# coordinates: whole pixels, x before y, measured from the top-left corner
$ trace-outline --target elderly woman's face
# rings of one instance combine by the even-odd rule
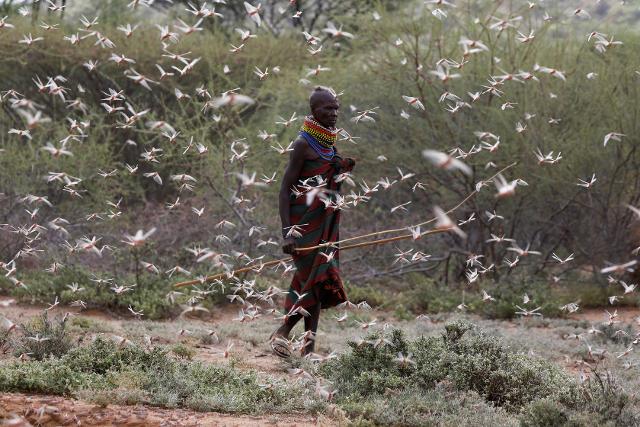
[[[314,118],[322,125],[329,128],[333,128],[336,126],[338,115],[338,111],[340,106],[338,100],[334,96],[328,93],[326,95],[319,99],[312,111]]]

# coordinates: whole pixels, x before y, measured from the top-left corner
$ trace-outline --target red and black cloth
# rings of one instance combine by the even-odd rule
[[[343,159],[337,154],[330,160],[318,159],[305,161],[299,177],[300,181],[308,180],[306,185],[313,185],[314,177],[321,177],[321,182],[326,182],[323,198],[328,199],[323,201],[321,197],[314,197],[309,206],[307,205],[305,193],[297,198],[293,192],[290,196],[290,217],[292,225],[308,224],[301,227],[302,236],[295,239],[296,247],[306,247],[339,241],[340,209],[336,208],[329,200],[335,202],[342,183],[340,179],[336,180],[339,175],[351,171],[354,162],[350,159]],[[308,251],[294,252],[293,259],[296,268],[285,303],[285,310],[289,311],[298,307],[307,309],[316,305],[319,298],[322,308],[330,308],[348,300],[339,273],[339,248],[330,246]],[[298,183],[297,189],[304,192],[303,187]],[[303,296],[300,300],[294,291]],[[329,254],[336,252],[332,258]]]

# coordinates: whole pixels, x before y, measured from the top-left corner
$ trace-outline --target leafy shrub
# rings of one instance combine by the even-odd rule
[[[43,393],[47,394],[68,395],[77,390],[90,386],[100,387],[103,379],[97,374],[88,373],[77,370],[68,359],[61,359],[51,358],[46,360],[23,363],[16,363],[4,366],[0,371],[0,391],[5,392]]]
[[[578,301],[581,308],[586,308],[608,306],[607,296],[616,294],[615,289],[602,286],[596,283],[573,282],[561,285],[554,285],[538,279],[512,278],[504,279],[496,284],[478,285],[478,289],[463,290],[458,286],[446,287],[427,277],[419,278],[413,275],[409,291],[397,297],[397,302],[405,308],[417,313],[433,313],[454,311],[460,303],[464,301],[468,312],[475,313],[490,319],[511,319],[516,317],[517,305],[527,308],[523,303],[523,297],[525,293],[530,297],[529,309],[540,307],[539,313],[546,317],[561,317],[566,314],[560,309],[565,304]],[[496,301],[483,302],[478,295],[480,289],[485,289]],[[636,305],[636,298],[630,297],[621,304]]]
[[[594,335],[594,341],[597,342],[606,343],[610,342],[619,343],[627,347],[635,340],[636,332],[631,324],[612,324],[610,325],[605,323],[597,326],[597,328],[603,333]],[[623,331],[621,333],[617,331]]]
[[[560,427],[566,425],[569,418],[567,412],[567,408],[555,401],[547,398],[543,398],[532,402],[525,410],[520,420],[522,427]]]
[[[363,286],[355,284],[345,280],[344,285],[346,293],[350,301],[357,302],[365,301],[372,307],[382,307],[389,304],[391,297],[382,289],[368,285]]]
[[[432,279],[425,277],[421,280],[412,282],[413,289],[406,293],[404,304],[410,309],[416,313],[431,312],[429,313],[448,312],[455,310],[456,306],[460,304],[461,300],[461,292],[441,285]]]
[[[571,403],[577,394],[574,380],[558,367],[541,359],[513,353],[497,338],[475,329],[465,322],[457,322],[446,326],[444,340],[447,351],[444,355],[443,362],[448,376],[460,389],[476,391],[490,401],[509,407],[519,408],[541,395],[552,396]]]
[[[177,356],[184,359],[191,360],[196,353],[196,351],[188,346],[180,343],[175,345],[171,348],[171,352]]]
[[[631,395],[625,392],[615,379],[610,372],[598,369],[594,369],[590,379],[581,390],[581,395],[583,404],[581,408],[583,413],[585,411],[594,415],[592,419],[594,423],[602,425],[611,421],[614,425],[631,426],[635,426],[640,424],[640,415],[637,409],[638,399],[635,394]]]
[[[517,418],[503,409],[492,405],[483,400],[477,393],[469,392],[456,392],[440,389],[432,389],[428,390],[408,388],[398,392],[390,392],[364,400],[353,399],[342,402],[341,406],[350,416],[354,426],[375,426],[382,425],[405,426],[487,426],[491,425],[510,426],[517,426]]]
[[[101,404],[108,402],[131,403],[144,403],[167,407],[186,407],[199,410],[252,413],[260,413],[272,411],[285,412],[292,411],[303,405],[304,393],[298,386],[280,382],[276,387],[260,387],[256,374],[252,372],[240,372],[230,367],[211,365],[174,359],[168,355],[168,350],[159,348],[148,350],[132,345],[120,347],[111,341],[99,337],[87,346],[74,348],[60,358],[50,358],[46,360],[11,364],[0,370],[0,392],[31,392],[78,395]]]
[[[399,330],[394,330],[386,337],[379,332],[371,334],[359,345],[353,341],[349,343],[350,351],[320,367],[320,371],[340,390],[336,401],[358,425],[396,424],[401,425],[440,425],[444,424],[481,425],[495,424],[498,419],[505,424],[516,424],[516,417],[525,426],[588,425],[587,419],[601,426],[611,421],[617,425],[637,425],[638,419],[632,410],[635,400],[617,385],[609,375],[596,374],[594,381],[581,386],[559,367],[542,359],[514,353],[497,338],[489,335],[464,320],[446,324],[442,336],[422,337],[409,342]],[[401,364],[396,358],[398,354],[409,355],[412,361]],[[466,409],[466,404],[480,409],[477,413]],[[456,401],[461,406],[454,409],[447,404]],[[449,408],[439,413],[439,407]],[[592,415],[584,418],[585,411]]]
[[[145,318],[153,320],[176,316],[179,312],[179,308],[166,299],[166,294],[173,289],[168,282],[160,278],[149,278],[145,277],[131,290],[118,295],[105,284],[97,285],[91,281],[92,275],[83,268],[63,268],[55,277],[39,271],[31,271],[22,279],[29,285],[26,289],[22,287],[6,286],[11,295],[23,301],[28,301],[32,303],[50,303],[58,296],[61,304],[67,304],[79,300],[85,301],[88,308],[97,308],[126,313],[129,306],[134,307],[137,311],[142,310]],[[73,292],[66,286],[75,282],[84,290]],[[134,279],[122,281],[125,283],[135,283]]]
[[[552,396],[562,402],[573,403],[577,397],[577,384],[558,367],[542,360],[513,353],[496,338],[488,335],[466,322],[456,322],[447,325],[441,337],[422,337],[412,342],[406,340],[400,330],[394,330],[386,342],[376,348],[373,344],[382,337],[378,332],[367,337],[368,342],[359,346],[353,342],[349,343],[352,350],[320,368],[334,383],[341,392],[340,401],[352,401],[410,389],[428,390],[443,382],[451,382],[458,390],[475,392],[489,402],[516,411],[541,395]],[[399,353],[405,355],[412,354],[413,363],[401,364],[394,360]]]
[[[72,348],[71,338],[67,335],[66,326],[67,318],[58,316],[51,321],[48,316],[48,311],[43,311],[40,317],[35,317],[25,324],[21,324],[22,335],[14,340],[13,345],[16,355],[25,354],[34,359],[38,360],[42,360],[50,356],[58,357],[66,353]]]
[[[549,398],[542,398],[531,403],[523,410],[520,420],[523,427],[561,426],[590,426],[594,425],[605,426],[637,426],[640,422],[640,417],[634,405],[638,403],[636,398],[629,395],[616,383],[609,373],[595,369],[591,378],[580,389],[579,404],[567,407]]]
[[[76,332],[85,333],[90,332],[99,333],[110,332],[112,329],[108,323],[99,321],[89,317],[79,316],[81,317],[72,317],[70,323],[70,327],[72,332]]]

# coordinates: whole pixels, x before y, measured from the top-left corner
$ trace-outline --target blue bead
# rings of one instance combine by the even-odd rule
[[[332,160],[335,154],[335,149],[331,146],[331,154],[326,153],[328,150],[321,146],[313,136],[308,133],[304,131],[300,131],[300,135],[305,138],[305,139],[318,155],[325,160]]]

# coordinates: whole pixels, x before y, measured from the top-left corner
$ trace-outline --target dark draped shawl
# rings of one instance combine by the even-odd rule
[[[338,248],[329,246],[309,251],[294,252],[293,259],[296,268],[285,303],[285,310],[289,311],[299,306],[306,309],[315,305],[319,297],[322,308],[330,308],[348,300],[339,273],[339,255]],[[329,242],[337,242],[339,238],[340,209],[336,209],[332,206],[326,207],[320,197],[315,197],[308,207],[305,194],[298,197],[291,192],[290,197],[290,219],[292,225],[308,224],[301,227],[302,236],[295,239],[296,247],[307,247]],[[336,176],[351,170],[353,165],[336,154],[332,160],[317,159],[313,160],[305,160],[299,178],[301,182],[309,178],[308,185],[315,185],[313,177],[319,176],[326,182],[327,198],[334,202],[343,182],[336,182]],[[321,253],[328,254],[334,251],[337,252],[329,262]],[[300,300],[294,291],[304,296]],[[302,191],[302,187],[297,183],[296,188]]]

